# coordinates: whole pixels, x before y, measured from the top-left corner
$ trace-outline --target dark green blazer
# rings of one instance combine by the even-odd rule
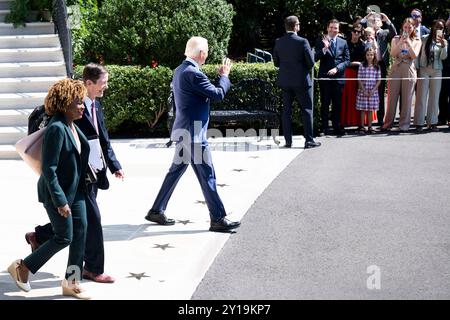
[[[75,125],[81,144],[81,155],[77,150],[75,141],[70,128],[67,124],[64,115],[58,114],[52,118],[47,127],[44,137],[42,148],[42,173],[38,183],[38,201],[43,203],[45,207],[60,207],[66,204],[72,205],[75,196],[79,187],[85,188],[85,180],[89,154],[89,144],[85,136],[77,126]]]

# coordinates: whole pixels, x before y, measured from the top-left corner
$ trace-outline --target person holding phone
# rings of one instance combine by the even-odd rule
[[[389,80],[389,87],[388,104],[383,125],[380,131],[387,131],[391,129],[393,125],[396,113],[398,100],[401,94],[401,103],[399,127],[401,131],[405,132],[409,130],[411,117],[411,108],[413,95],[417,77],[417,70],[414,61],[418,56],[421,48],[421,40],[416,36],[413,18],[407,18],[403,21],[402,28],[402,36],[397,36],[392,39],[391,46],[391,56],[395,59],[391,71],[391,77],[395,79]]]
[[[414,118],[414,122],[417,131],[421,131],[424,124],[425,113],[428,129],[437,130],[439,97],[442,81],[443,60],[447,59],[447,48],[448,44],[443,35],[445,21],[441,19],[434,21],[432,27],[431,34],[422,37],[422,42],[420,58],[420,62],[419,77],[425,79],[419,80],[417,94]]]

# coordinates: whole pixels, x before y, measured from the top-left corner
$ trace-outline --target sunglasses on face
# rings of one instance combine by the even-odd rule
[[[352,32],[357,33],[361,33],[361,31],[359,30],[352,30]]]

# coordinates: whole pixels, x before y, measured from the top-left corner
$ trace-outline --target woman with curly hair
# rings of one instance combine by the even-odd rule
[[[53,255],[69,245],[69,254],[67,267],[62,285],[62,294],[82,299],[89,298],[82,294],[82,290],[77,283],[81,280],[87,225],[85,199],[85,180],[88,163],[89,151],[89,145],[85,136],[73,122],[81,118],[84,110],[83,99],[86,94],[86,88],[81,81],[69,79],[63,79],[54,84],[50,89],[45,99],[45,110],[48,115],[53,116],[46,129],[42,147],[42,173],[38,182],[38,199],[44,206],[50,219],[55,235],[24,259],[16,260],[8,267],[8,271],[20,289],[26,291],[31,290],[28,278],[30,270],[34,275]]]

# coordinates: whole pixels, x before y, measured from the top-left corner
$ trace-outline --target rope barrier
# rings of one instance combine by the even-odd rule
[[[317,78],[313,77],[312,79],[314,80],[325,81],[344,80],[371,80],[375,79],[376,80],[420,80],[427,79],[431,80],[446,79],[450,79],[450,77],[429,77],[425,78],[423,77],[409,78],[411,77],[405,78],[392,78],[388,77],[382,78],[336,78]]]

